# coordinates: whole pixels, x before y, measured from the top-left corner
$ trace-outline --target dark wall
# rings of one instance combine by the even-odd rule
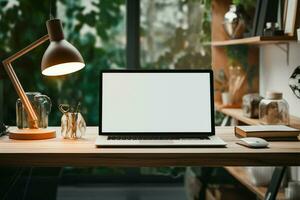
[[[3,111],[4,113],[3,106],[3,83],[4,81],[0,79],[0,132],[4,131],[2,130],[3,118]]]

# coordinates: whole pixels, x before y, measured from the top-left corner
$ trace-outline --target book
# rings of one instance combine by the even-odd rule
[[[236,126],[235,128],[235,132],[236,136],[241,137],[258,137],[271,139],[272,138],[285,138],[283,139],[291,138],[295,138],[300,135],[300,130],[283,125],[258,125],[254,126]]]
[[[296,32],[297,22],[296,24],[297,16],[297,10],[299,13],[298,0],[288,0],[287,5],[286,11],[285,22],[284,33],[290,36],[294,36]]]
[[[279,3],[278,5],[279,0],[263,0],[260,8],[258,22],[256,29],[256,35],[259,36],[263,36],[264,30],[265,27],[267,22],[277,22],[278,7]]]
[[[252,30],[251,32],[251,36],[256,36],[257,27],[258,23],[259,15],[262,2],[262,0],[257,0],[256,4],[254,17]]]

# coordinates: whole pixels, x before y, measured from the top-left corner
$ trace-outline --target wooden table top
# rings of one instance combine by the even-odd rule
[[[234,135],[233,127],[216,127],[216,134],[229,144],[224,148],[96,148],[94,143],[98,132],[98,127],[88,127],[85,135],[83,139],[75,140],[62,139],[60,136],[60,131],[59,127],[50,127],[57,130],[57,138],[46,140],[31,141],[12,140],[5,136],[0,138],[0,166],[129,166],[133,167],[150,166],[272,166],[270,165],[278,166],[282,165],[291,166],[296,166],[300,165],[300,141],[270,142],[269,148],[265,149],[252,149],[235,144],[238,139]]]

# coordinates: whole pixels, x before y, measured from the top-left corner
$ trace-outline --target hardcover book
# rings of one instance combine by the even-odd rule
[[[292,137],[294,138],[300,135],[300,130],[283,125],[258,125],[256,126],[236,126],[235,128],[235,132],[236,136],[241,137],[252,137],[271,138],[287,138]]]

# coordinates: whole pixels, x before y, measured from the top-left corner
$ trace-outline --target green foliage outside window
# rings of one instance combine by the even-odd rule
[[[25,91],[38,91],[49,96],[53,105],[49,120],[50,125],[60,125],[61,114],[58,109],[59,103],[67,103],[75,105],[80,101],[82,106],[82,112],[86,120],[88,125],[98,125],[98,121],[99,95],[98,91],[100,70],[113,67],[125,68],[125,32],[124,23],[125,19],[124,14],[125,0],[116,0],[112,1],[106,0],[91,1],[77,0],[56,0],[51,4],[55,7],[51,9],[62,21],[64,25],[64,31],[66,39],[76,47],[82,55],[85,61],[86,67],[79,72],[65,76],[55,78],[43,77],[40,70],[40,64],[42,56],[48,44],[42,45],[13,63],[14,68]],[[18,51],[47,33],[45,23],[49,18],[49,14],[50,10],[49,1],[27,0],[0,1],[0,60],[2,60]],[[4,117],[7,124],[15,124],[15,104],[17,96],[9,79],[6,76],[5,83],[5,100],[6,110]]]

